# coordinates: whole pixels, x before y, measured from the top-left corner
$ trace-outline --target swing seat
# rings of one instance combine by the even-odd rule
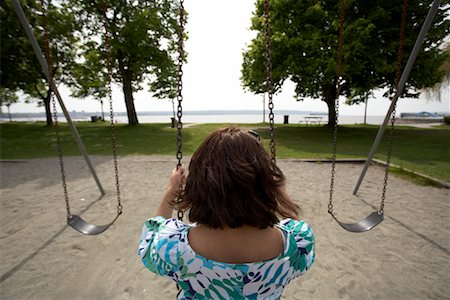
[[[373,212],[368,216],[360,221],[356,223],[345,223],[341,222],[336,218],[334,214],[331,214],[332,216],[339,225],[346,230],[350,232],[363,232],[368,231],[373,228],[384,220],[384,216],[381,212],[376,211],[374,212]]]
[[[105,231],[116,221],[120,214],[120,213],[116,215],[116,216],[113,220],[113,221],[105,225],[96,225],[90,224],[88,223],[79,216],[77,215],[72,215],[68,217],[67,221],[68,225],[75,229],[76,230],[86,235],[96,235],[101,233]]]

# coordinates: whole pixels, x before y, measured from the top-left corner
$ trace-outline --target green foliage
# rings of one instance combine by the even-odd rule
[[[443,122],[447,125],[450,125],[450,116],[445,116],[443,120],[445,121]]]
[[[8,107],[12,104],[18,102],[19,99],[16,93],[13,91],[7,88],[0,87],[0,114],[1,112],[1,107],[4,106],[8,106]]]
[[[92,97],[97,100],[102,100],[108,96],[108,83],[107,76],[104,65],[104,54],[97,50],[97,44],[91,41],[80,47],[80,54],[84,59],[83,63],[77,63],[72,66],[72,80],[71,84],[72,96],[79,98],[83,98]]]
[[[148,83],[149,89],[155,97],[173,99],[176,95],[176,87],[177,69],[175,63],[177,56],[177,31],[178,1],[159,0],[155,1],[110,0],[106,15],[109,28],[109,42],[113,75],[114,80],[124,87],[125,101],[132,101],[132,93],[142,89],[144,81]],[[73,95],[77,97],[84,97],[91,95],[98,99],[105,97],[106,76],[105,21],[103,17],[104,10],[103,2],[96,2],[81,0],[72,0],[73,6],[76,10],[77,21],[82,27],[83,44],[79,56],[79,62],[73,69],[74,80],[72,88]]]
[[[445,90],[450,84],[450,41],[445,48],[446,58],[440,67],[440,70],[445,74],[443,79],[432,87],[426,88],[421,91],[424,95],[426,100],[435,101],[442,101],[442,95],[445,95]]]
[[[25,94],[25,102],[37,102],[39,106],[44,106],[48,125],[52,124],[50,105],[50,87],[28,39],[16,13],[13,8],[11,1],[1,1],[1,32],[2,40],[1,45],[0,86],[14,92],[21,91]],[[75,57],[75,45],[78,38],[73,34],[75,26],[72,12],[66,1],[59,1],[54,5],[49,1],[45,8],[48,21],[47,26],[51,57],[50,69],[57,84],[67,82],[71,75],[69,71]],[[44,45],[44,23],[43,10],[38,1],[22,0],[20,2],[25,14],[43,53],[46,53]]]
[[[30,43],[20,23],[19,19],[12,6],[11,1],[1,1],[1,34],[2,38],[1,49],[1,64],[0,81],[2,87],[15,91],[20,90],[31,98],[42,98],[42,96],[48,88],[44,74],[33,51]],[[59,1],[57,5],[49,5],[47,9],[49,38],[52,55],[54,78],[57,82],[64,82],[70,75],[69,70],[74,58],[74,45],[77,40],[73,33],[75,27],[73,15],[67,5],[64,1]],[[43,25],[42,11],[37,1],[23,0],[21,4],[30,24],[34,29],[34,34],[44,53],[43,33]]]
[[[272,0],[270,6],[271,37],[273,57],[273,68],[275,85],[278,91],[284,80],[290,79],[296,84],[295,97],[300,100],[306,97],[320,98],[327,103],[331,114],[334,107],[335,89],[337,78],[337,55],[339,18],[339,2],[310,0],[301,1],[289,0]],[[386,88],[392,92],[396,78],[396,66],[402,10],[401,2],[385,1],[345,1],[345,15],[343,55],[343,76],[346,82],[340,92],[356,102],[365,101],[375,88]],[[405,89],[405,95],[417,96],[417,90],[434,84],[442,79],[444,73],[439,67],[447,57],[440,48],[444,39],[450,32],[450,20],[448,16],[449,1],[444,1],[436,16],[412,71]],[[250,91],[261,94],[265,89],[264,36],[263,27],[262,6],[263,0],[256,2],[256,11],[252,20],[252,29],[258,32],[257,36],[251,43],[243,55],[244,60],[242,68],[242,84]],[[429,1],[408,1],[407,25],[402,65],[405,65],[429,8]]]
[[[40,69],[34,66],[38,66],[37,60],[32,50],[31,45],[27,38],[18,18],[12,6],[11,1],[1,1],[0,18],[1,41],[0,45],[1,49],[1,53],[0,57],[1,61],[0,83],[1,87],[13,91],[21,90],[28,91],[30,86],[34,84],[36,80],[41,78]],[[36,9],[34,1],[26,1],[24,10],[30,21],[36,21],[36,17],[32,15],[31,11]]]

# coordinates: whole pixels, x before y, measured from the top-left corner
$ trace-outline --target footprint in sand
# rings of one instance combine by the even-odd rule
[[[351,280],[350,282],[343,287],[338,290],[338,297],[341,299],[347,296],[348,296],[349,291],[353,290],[354,289],[356,285],[354,280]]]
[[[73,255],[80,257],[86,257],[88,255],[85,250],[85,249],[78,245],[72,245],[71,248],[72,251],[71,251]]]

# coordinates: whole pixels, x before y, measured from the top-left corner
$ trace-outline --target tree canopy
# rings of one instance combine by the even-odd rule
[[[318,98],[327,103],[329,110],[329,125],[334,125],[337,72],[337,59],[339,16],[339,1],[319,0],[296,1],[292,0],[271,0],[270,7],[271,37],[273,61],[273,77],[275,90],[279,91],[284,81],[290,79],[296,84],[295,97],[299,101],[306,97]],[[373,90],[379,88],[393,90],[395,86],[396,64],[401,22],[402,8],[401,2],[376,0],[372,1],[345,1],[345,12],[343,56],[343,76],[346,82],[340,92],[355,102],[364,101]],[[405,87],[404,94],[411,96],[417,96],[420,89],[431,86],[440,81],[445,74],[440,67],[448,56],[441,48],[444,38],[449,35],[450,22],[448,15],[448,0],[439,9]],[[257,1],[255,14],[252,20],[252,29],[259,32],[243,55],[242,82],[247,89],[256,93],[265,92],[264,34],[263,30],[262,1]],[[402,68],[405,64],[430,6],[430,2],[420,1],[408,1],[407,20]]]
[[[9,94],[21,91],[28,97],[27,101],[38,100],[38,104],[46,106],[47,124],[52,124],[50,108],[50,88],[34,53],[29,40],[10,1],[1,1],[1,51],[0,80],[1,88],[7,89]],[[73,16],[66,2],[60,1],[57,6],[50,5],[43,7],[46,11],[48,22],[49,41],[53,63],[51,67],[54,76],[54,80],[58,83],[66,82],[70,75],[70,67],[74,59],[74,46],[77,40],[73,34],[75,27]],[[37,1],[26,0],[20,2],[29,22],[34,29],[34,34],[44,53],[43,11]]]
[[[177,70],[175,62],[177,55],[178,1],[158,0],[152,1],[108,0],[106,14],[109,30],[108,34],[112,67],[113,80],[122,86],[128,116],[129,124],[138,124],[137,116],[134,105],[133,93],[142,89],[144,83],[148,83],[148,89],[155,97],[173,99],[176,95],[176,86]],[[79,63],[74,66],[72,91],[74,96],[81,97],[92,95],[98,99],[104,97],[106,92],[105,86],[106,82],[105,23],[104,15],[106,3],[101,1],[72,0],[73,6],[76,11],[77,22],[82,25],[82,29],[79,33],[82,37],[81,51],[79,53]]]

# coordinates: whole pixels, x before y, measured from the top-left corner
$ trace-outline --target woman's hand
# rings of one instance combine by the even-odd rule
[[[180,189],[181,188],[182,188],[186,181],[186,178],[185,169],[183,165],[178,168],[179,169],[174,169],[169,177],[168,188],[167,186],[167,191],[172,193],[173,194],[177,195]]]
[[[162,216],[166,218],[171,218],[173,210],[171,203],[179,194],[181,188],[182,188],[186,181],[185,169],[184,166],[180,166],[178,169],[174,169],[169,177],[169,180],[166,193],[165,194],[156,213],[157,216]]]

